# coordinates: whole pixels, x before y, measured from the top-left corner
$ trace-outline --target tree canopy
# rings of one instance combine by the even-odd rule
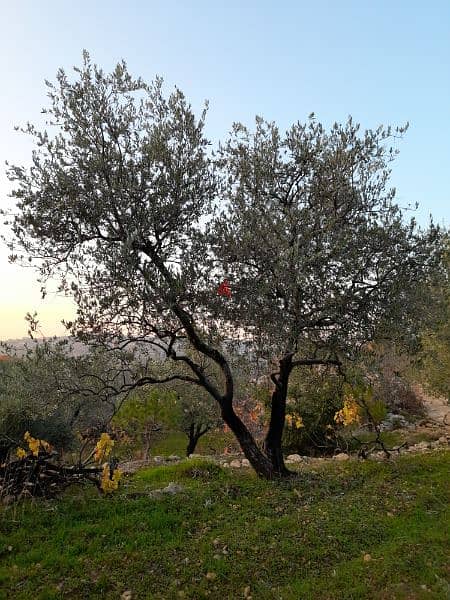
[[[29,125],[25,129],[37,142],[30,169],[9,167],[17,208],[11,224],[15,239],[11,247],[13,260],[30,259],[39,269],[43,284],[49,276],[58,276],[62,291],[73,295],[78,305],[77,318],[67,326],[77,335],[120,350],[138,342],[142,368],[132,386],[181,381],[201,387],[218,402],[223,419],[236,435],[246,456],[260,475],[271,477],[287,474],[280,451],[289,377],[296,365],[328,364],[340,368],[360,346],[389,329],[411,337],[416,333],[421,286],[432,272],[439,255],[439,231],[433,226],[422,232],[413,220],[406,222],[389,185],[389,166],[396,152],[389,146],[405,129],[380,128],[363,132],[351,120],[328,131],[311,115],[306,124],[295,123],[283,136],[276,125],[257,118],[254,132],[237,123],[228,139],[214,154],[204,133],[206,110],[197,118],[182,92],[176,89],[165,98],[161,78],[149,84],[132,77],[123,61],[107,75],[86,54],[72,81],[61,69],[54,84],[48,83],[50,106],[45,110],[54,135]],[[235,381],[230,349],[262,361],[274,383],[270,424],[264,448],[259,447],[233,407]],[[155,374],[153,361],[143,361],[144,347],[165,355],[172,368]]]

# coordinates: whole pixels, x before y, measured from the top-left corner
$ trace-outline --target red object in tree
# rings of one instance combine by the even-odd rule
[[[217,290],[217,294],[221,296],[226,296],[227,298],[231,298],[231,290],[229,286],[229,282],[226,278],[219,286]]]

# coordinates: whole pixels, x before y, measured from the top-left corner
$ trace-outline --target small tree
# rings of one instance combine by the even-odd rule
[[[150,391],[142,388],[134,391],[128,399],[122,405],[114,417],[113,422],[123,428],[131,438],[138,439],[142,448],[142,455],[144,459],[148,459],[152,443],[167,429],[173,428],[179,420],[179,410],[175,393],[166,390],[154,389]]]
[[[198,120],[179,89],[165,99],[160,79],[150,85],[131,77],[122,61],[110,75],[94,66],[86,52],[75,83],[60,69],[56,85],[49,84],[50,107],[46,112],[57,133],[53,137],[29,125],[25,129],[37,142],[31,169],[11,166],[8,177],[16,184],[17,213],[12,220],[12,260],[35,258],[43,280],[52,275],[60,278],[62,290],[73,295],[78,305],[77,319],[67,326],[77,335],[120,350],[137,341],[144,347],[163,352],[174,368],[164,376],[144,367],[131,384],[136,387],[180,381],[202,388],[217,401],[223,419],[237,438],[247,458],[259,474],[267,478],[286,475],[281,449],[289,376],[297,365],[326,364],[340,365],[364,341],[371,338],[377,328],[399,324],[411,331],[415,327],[410,312],[419,278],[425,278],[432,262],[430,250],[437,236],[434,229],[423,235],[413,223],[405,224],[392,192],[386,189],[389,172],[386,166],[392,156],[386,145],[393,132],[382,128],[359,135],[351,120],[346,126],[335,125],[328,135],[314,120],[293,126],[283,138],[275,126],[258,120],[255,135],[238,125],[222,153],[222,171],[217,171],[203,132],[205,111]],[[264,449],[260,448],[234,408],[235,381],[230,356],[232,345],[274,368],[271,418]],[[212,210],[220,199],[221,216]],[[214,365],[214,378],[203,366]],[[191,358],[192,349],[202,360]]]
[[[188,442],[186,452],[187,456],[194,453],[200,438],[210,431],[220,426],[223,422],[221,418],[217,403],[203,390],[189,386],[185,386],[177,392],[180,408],[180,426],[182,430],[188,437]]]

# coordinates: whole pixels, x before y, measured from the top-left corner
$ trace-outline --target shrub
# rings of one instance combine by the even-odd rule
[[[306,455],[332,454],[339,445],[339,437],[336,433],[335,414],[343,408],[343,383],[341,378],[330,370],[310,369],[299,369],[292,378],[293,382],[289,388],[286,424],[283,442],[285,452],[290,453],[294,452]]]

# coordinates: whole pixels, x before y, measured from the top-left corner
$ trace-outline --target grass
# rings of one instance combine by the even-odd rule
[[[235,438],[231,433],[226,433],[217,431],[213,431],[200,438],[195,453],[205,455],[210,455],[221,454],[225,447],[229,447],[237,452],[239,451]],[[167,457],[171,455],[176,455],[181,457],[185,456],[187,441],[187,436],[181,432],[173,431],[167,433],[159,440],[154,443],[151,449],[152,456],[160,455]],[[406,440],[409,444],[413,444],[423,441],[430,441],[440,435],[427,431],[420,431],[402,430],[398,430],[382,432],[381,438],[388,447],[394,447],[401,446]],[[362,441],[368,442],[375,439],[375,434],[365,431],[359,433],[357,437]],[[351,440],[349,440],[351,448]],[[356,445],[354,449],[358,449]]]
[[[400,446],[406,442],[410,445],[416,444],[422,441],[431,441],[441,436],[442,432],[435,432],[427,430],[426,429],[417,431],[411,430],[399,429],[397,430],[381,432],[381,438],[386,446],[392,448]],[[357,434],[358,439],[363,442],[369,442],[376,439],[376,434],[366,431],[364,431]]]
[[[236,440],[232,434],[219,431],[211,431],[200,438],[194,453],[208,455],[221,454],[226,446],[233,446],[239,451]],[[158,441],[152,446],[151,453],[154,456],[158,455],[167,456],[174,454],[183,457],[186,455],[186,450],[188,439],[186,435],[181,432],[172,431],[168,433],[165,437]]]
[[[340,600],[373,599],[444,599],[449,597],[448,536],[448,451],[437,452],[400,458],[391,463],[363,462],[321,463],[320,467],[302,467],[297,479],[287,482],[268,482],[257,479],[249,469],[232,471],[204,461],[192,461],[142,470],[124,484],[120,492],[108,498],[99,497],[92,488],[75,488],[58,501],[35,501],[5,508],[0,516],[0,598],[40,599],[75,598],[119,598],[124,590],[132,590],[133,599],[224,598]],[[182,484],[183,492],[157,499],[139,495],[173,481]]]

